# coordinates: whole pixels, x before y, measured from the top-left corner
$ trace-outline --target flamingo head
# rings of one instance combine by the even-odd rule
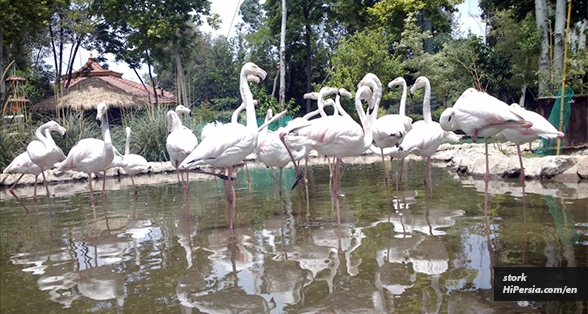
[[[341,88],[338,90],[338,94],[342,96],[348,97],[350,99],[354,98],[353,97],[352,93],[345,89],[345,88]]]
[[[356,103],[363,101],[361,100],[365,100],[367,101],[369,105],[367,114],[370,115],[372,114],[375,108],[375,104],[371,100],[373,95],[372,91],[369,86],[363,85],[361,86],[360,86],[356,92],[355,99]]]
[[[411,86],[410,90],[411,94],[414,94],[418,88],[419,89],[425,87],[425,85],[430,81],[425,76],[421,76],[419,77],[418,77],[414,84]]]
[[[106,104],[105,103],[101,103],[97,105],[97,114],[96,119],[98,126],[101,126],[103,122],[104,117],[106,116],[107,112],[108,109]]]
[[[319,96],[319,93],[317,92],[309,92],[311,93],[306,93],[303,95],[303,99],[310,99],[317,100]]]
[[[394,86],[406,86],[406,80],[402,77],[398,77],[388,83],[388,88],[392,88]]]
[[[56,122],[52,120],[47,123],[48,124],[48,128],[49,130],[59,132],[63,139],[64,138],[66,137],[66,129]]]
[[[191,110],[188,108],[182,105],[178,105],[177,107],[176,105],[175,112],[178,114],[182,114],[180,113],[186,114],[191,117],[192,115]]]
[[[439,123],[441,127],[444,131],[453,131],[459,129],[459,127],[454,117],[455,111],[453,108],[446,108],[442,113],[439,119]]]
[[[373,89],[371,90],[381,89],[382,84],[381,83],[380,79],[373,73],[367,73],[357,85],[358,89],[360,88],[358,87],[365,85],[369,86]]]
[[[248,62],[243,65],[241,72],[241,75],[244,75],[250,81],[249,76],[252,75],[259,77],[260,80],[265,80],[267,73],[253,62]]]

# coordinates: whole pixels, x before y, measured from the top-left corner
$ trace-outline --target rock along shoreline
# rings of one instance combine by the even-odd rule
[[[523,163],[525,167],[525,180],[553,180],[565,182],[579,182],[583,180],[588,180],[588,148],[569,154],[557,156],[533,157],[523,157]],[[484,144],[442,144],[432,158],[435,166],[447,168],[462,176],[482,177],[485,173],[485,167]],[[490,173],[493,178],[516,178],[520,176],[519,160],[513,143],[501,143],[499,147],[494,144],[488,144]],[[49,183],[55,184],[66,182],[86,180],[88,174],[70,170],[63,172],[54,169],[46,171],[45,175]],[[150,162],[152,170],[135,176],[141,176],[145,174],[173,174],[175,171],[170,162]],[[379,161],[380,157],[368,151],[363,156],[343,158],[346,163],[362,163]],[[21,174],[0,174],[0,187],[9,187],[16,181]],[[123,177],[127,176],[122,168],[113,168],[106,172],[106,177]],[[19,181],[19,185],[29,185],[34,183],[34,176],[27,174]],[[310,156],[311,164],[321,164],[326,162],[316,154]],[[261,163],[254,161],[253,156],[247,159],[247,164],[253,167],[259,166],[264,167]],[[212,179],[211,176],[199,174],[191,174],[191,179],[206,178]],[[418,156],[409,155],[406,159],[422,159]],[[520,148],[527,152],[529,145],[525,144]],[[43,179],[40,175],[38,183],[42,184]],[[537,146],[537,140],[533,147]]]

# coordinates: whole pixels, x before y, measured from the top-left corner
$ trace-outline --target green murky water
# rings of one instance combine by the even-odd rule
[[[576,312],[587,303],[536,302],[522,308],[514,302],[493,302],[492,269],[497,266],[588,266],[588,227],[586,185],[549,182],[528,183],[525,207],[519,181],[493,180],[490,184],[488,219],[484,218],[484,186],[482,181],[460,178],[440,168],[433,168],[434,192],[427,198],[422,182],[424,162],[408,161],[399,191],[392,184],[387,198],[381,165],[376,157],[366,164],[350,165],[342,180],[342,196],[339,201],[342,223],[338,227],[336,203],[330,196],[327,166],[313,166],[309,175],[308,196],[304,185],[292,191],[286,188],[280,200],[269,168],[250,168],[252,185],[248,187],[244,171],[240,171],[235,210],[237,214],[235,230],[228,230],[227,207],[221,184],[211,180],[191,182],[189,198],[185,200],[173,174],[151,176],[167,183],[140,185],[138,199],[134,200],[131,186],[110,180],[106,204],[96,192],[98,222],[94,223],[86,182],[51,186],[54,196],[50,209],[44,196],[39,198],[38,213],[25,214],[21,206],[4,190],[0,192],[1,276],[1,313],[63,313],[67,312],[134,313],[209,313],[394,312],[398,313],[439,312]],[[294,179],[293,169],[285,169],[284,185],[289,185]],[[24,202],[31,209],[36,208],[33,199],[25,196]],[[394,174],[395,166],[389,163],[390,174]]]

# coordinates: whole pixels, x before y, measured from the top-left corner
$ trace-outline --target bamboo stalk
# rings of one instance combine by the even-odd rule
[[[568,8],[566,26],[566,32],[564,46],[563,70],[562,73],[562,81],[560,107],[560,119],[558,131],[563,132],[563,120],[564,106],[565,102],[564,99],[565,93],[565,89],[566,83],[565,85],[567,66],[567,61],[568,43],[569,33],[571,14],[572,0],[568,0]],[[556,155],[559,155],[561,146],[562,139],[558,137],[557,142],[557,148]]]

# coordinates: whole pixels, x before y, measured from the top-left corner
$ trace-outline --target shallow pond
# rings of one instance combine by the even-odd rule
[[[149,176],[160,183],[140,186],[136,201],[128,178],[108,180],[106,204],[95,191],[98,222],[94,222],[86,181],[49,186],[55,195],[49,208],[41,188],[37,216],[33,199],[25,196],[23,200],[32,211],[28,215],[6,190],[0,191],[1,275],[1,313],[61,313],[65,312],[140,313],[261,313],[342,312],[373,313],[464,312],[582,312],[587,302],[535,302],[523,307],[515,302],[493,302],[493,266],[588,266],[588,201],[585,184],[566,184],[554,182],[528,182],[525,203],[519,181],[494,180],[490,181],[488,215],[484,216],[484,181],[458,177],[442,168],[433,168],[433,194],[426,194],[423,184],[424,161],[405,162],[403,179],[397,192],[392,178],[387,194],[379,158],[368,158],[363,164],[351,164],[343,177],[339,204],[342,223],[337,225],[337,204],[329,192],[329,168],[324,165],[312,165],[308,180],[308,195],[304,184],[292,191],[285,187],[281,199],[269,169],[250,166],[251,183],[249,187],[244,169],[239,170],[235,230],[228,230],[227,204],[221,182],[212,179],[191,181],[189,197],[185,199],[174,174]],[[293,168],[284,170],[284,186],[289,186],[294,180]],[[397,164],[388,162],[388,170],[393,176]],[[30,187],[16,188],[16,194],[28,191]]]

